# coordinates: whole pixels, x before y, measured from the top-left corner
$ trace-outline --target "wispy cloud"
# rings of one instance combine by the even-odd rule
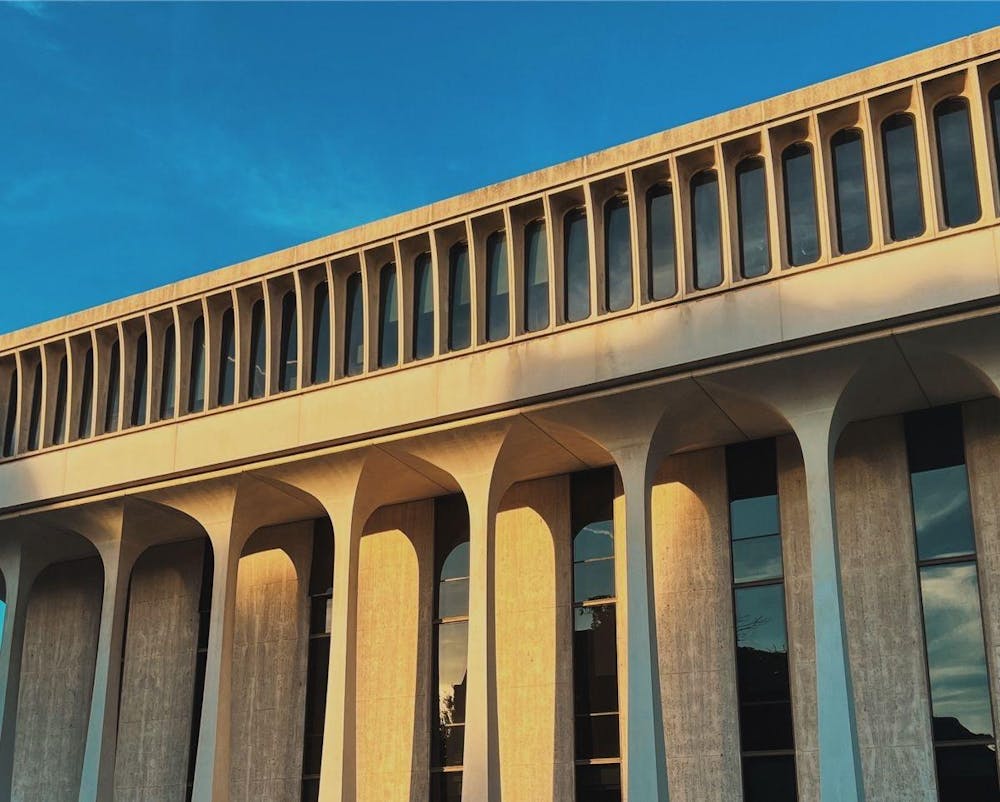
[[[45,18],[49,16],[52,10],[52,4],[35,0],[4,0],[4,4],[29,15],[36,18]]]

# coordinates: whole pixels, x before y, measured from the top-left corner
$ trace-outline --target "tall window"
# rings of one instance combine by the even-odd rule
[[[160,387],[159,419],[168,419],[174,416],[174,397],[176,386],[176,342],[174,325],[170,324],[165,331],[164,338],[162,368]]]
[[[981,613],[975,536],[971,510],[960,407],[953,406],[912,413],[904,418],[916,538],[916,550],[931,701],[932,735],[934,740],[939,798],[944,802],[1000,799],[997,771],[995,735]]]
[[[740,251],[740,272],[745,279],[765,275],[769,270],[770,264],[765,166],[762,158],[749,158],[741,161],[735,169],[737,200],[738,234]]]
[[[914,119],[910,114],[896,113],[882,123],[882,137],[887,200],[889,215],[890,238],[899,241],[919,236],[925,229],[916,146]]]
[[[396,264],[388,263],[381,268],[379,284],[380,288],[379,303],[379,351],[378,366],[382,368],[396,365],[398,361],[398,343],[399,337],[398,318],[397,276]]]
[[[546,328],[549,324],[549,270],[546,229],[544,220],[537,220],[530,223],[525,229],[524,286],[524,318],[526,331],[531,332]]]
[[[234,310],[230,308],[223,313],[220,337],[219,376],[217,401],[219,406],[225,406],[233,403],[235,395],[235,376],[236,372],[235,349]]]
[[[730,446],[726,453],[729,494],[737,661],[737,673],[744,798],[748,802],[794,802],[796,795],[795,751],[790,685],[775,448],[773,439]]]
[[[564,216],[564,312],[566,321],[571,322],[584,319],[590,315],[590,264],[586,212],[583,208],[571,210]]]
[[[204,538],[203,543],[202,569],[199,599],[199,622],[195,658],[195,677],[191,710],[186,798],[187,802],[192,800],[204,689],[210,628],[211,604],[213,587],[214,563],[213,551],[209,538]]]
[[[940,178],[945,221],[947,226],[954,227],[970,223],[979,219],[981,213],[970,123],[968,103],[964,98],[952,97],[937,104],[934,110],[934,119],[937,144],[938,166]]]
[[[67,359],[65,355],[60,358],[57,380],[57,387],[54,411],[52,438],[53,443],[58,445],[64,442],[66,430],[66,419],[68,399],[68,388]]]
[[[604,233],[605,237],[605,304],[608,311],[617,311],[631,307],[633,298],[632,253],[630,214],[628,197],[620,196],[611,199],[605,205]]]
[[[460,350],[468,347],[471,343],[471,294],[468,244],[464,242],[453,245],[449,253],[449,350]]]
[[[487,272],[486,281],[487,296],[486,303],[486,339],[491,342],[505,339],[509,334],[509,272],[507,250],[506,232],[501,230],[492,233],[487,240],[486,247]]]
[[[330,310],[329,287],[328,282],[324,281],[316,285],[313,297],[312,353],[311,374],[311,384],[317,384],[328,381],[330,377]]]
[[[429,252],[418,255],[414,263],[413,359],[422,359],[432,356],[435,350],[434,333],[434,305],[432,260]]]
[[[993,143],[993,150],[998,180],[1000,180],[1000,83],[989,91],[988,102]]]
[[[659,183],[650,188],[646,194],[646,221],[648,276],[651,300],[660,300],[673,296],[677,290],[677,281],[674,206],[672,187],[669,183]]]
[[[265,307],[263,299],[254,302],[251,313],[249,373],[247,383],[247,396],[251,399],[262,398],[266,390],[267,364],[267,337]]]
[[[27,447],[29,451],[37,450],[40,445],[40,436],[42,391],[43,383],[41,361],[35,366],[30,409]]]
[[[843,254],[864,250],[871,245],[870,218],[866,182],[862,132],[857,129],[844,129],[835,133],[830,142],[837,230],[838,250]]]
[[[436,580],[435,603],[433,685],[436,689],[431,750],[431,802],[461,802],[465,728],[469,601],[469,532],[468,511],[464,500],[460,495],[438,498],[435,504],[435,574]]]
[[[132,405],[130,417],[131,426],[143,425],[146,421],[146,412],[148,381],[148,344],[147,335],[144,331],[136,341],[135,369],[133,379]]]
[[[694,284],[696,289],[705,289],[717,286],[722,282],[722,262],[720,216],[718,178],[715,171],[708,170],[697,173],[690,181],[691,201]]]
[[[324,729],[332,620],[333,531],[328,518],[315,520],[309,589],[310,601],[310,634],[309,638],[302,771],[302,802],[318,802]]]
[[[362,280],[360,272],[355,272],[348,277],[346,284],[346,302],[344,372],[349,376],[361,374],[364,368],[364,319],[362,285]]]
[[[77,430],[78,438],[87,438],[91,436],[94,398],[94,356],[93,347],[87,349],[84,362],[80,406],[80,413]]]
[[[279,342],[278,389],[280,393],[296,389],[297,385],[298,357],[298,340],[297,299],[294,291],[287,291],[282,298],[280,338]]]
[[[571,475],[571,529],[573,536],[573,640],[576,797],[580,802],[613,802],[621,799],[618,677],[617,672],[616,597],[614,579],[614,524],[613,519],[614,469],[598,469]]]
[[[107,371],[107,395],[105,407],[104,426],[104,432],[117,431],[119,424],[119,398],[121,390],[121,360],[120,343],[116,338],[109,351],[109,361]]]
[[[796,266],[812,263],[819,258],[819,251],[813,158],[813,152],[808,144],[800,142],[787,147],[782,154],[782,165],[785,211],[786,235],[789,265]]]
[[[10,457],[14,455],[19,386],[17,368],[12,370],[8,384],[3,445],[3,457]]]
[[[191,354],[189,370],[189,380],[187,409],[189,413],[203,411],[205,402],[205,325],[203,316],[199,316],[194,322],[192,328]]]

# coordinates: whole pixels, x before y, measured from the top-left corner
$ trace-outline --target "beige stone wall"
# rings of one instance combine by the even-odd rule
[[[868,802],[935,802],[936,797],[928,697],[907,461],[901,417],[893,417],[853,424],[844,432],[838,447],[835,466],[836,510],[847,636],[864,781]]]
[[[419,802],[428,796],[431,692],[429,678],[431,662],[430,644],[433,591],[433,554],[434,504],[431,500],[382,508],[370,518],[360,545],[358,583],[356,683],[356,752],[357,802]]]
[[[185,802],[199,621],[198,609],[201,586],[204,541],[194,540],[151,548],[139,558],[131,577],[115,773],[115,800],[120,802],[156,799],[162,802]]]
[[[501,786],[504,802],[572,802],[574,795],[573,691],[572,680],[572,620],[569,476],[562,476],[514,485],[504,498],[496,521],[496,641]]]
[[[260,529],[250,540],[239,561],[233,655],[230,801],[298,802],[301,794],[301,770],[308,641],[308,587],[312,540],[312,522]]]
[[[52,565],[39,576],[31,591],[27,613],[15,740],[12,799],[18,802],[74,802],[78,798],[93,682],[102,601],[103,573],[100,561],[94,558]]]
[[[663,463],[651,492],[652,554],[662,707],[671,802],[730,802],[741,798],[740,749],[737,701],[727,494],[724,449],[718,448],[670,457]]]

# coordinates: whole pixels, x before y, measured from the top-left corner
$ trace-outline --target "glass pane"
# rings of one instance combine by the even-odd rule
[[[691,199],[694,284],[697,289],[704,289],[716,286],[722,282],[721,237],[719,199],[717,174],[711,170],[696,174],[691,180]]]
[[[808,264],[819,259],[819,246],[813,170],[813,155],[809,146],[799,143],[785,149],[782,157],[788,254],[789,263],[794,266]]]
[[[344,358],[345,362],[345,374],[350,375],[358,375],[363,371],[364,361],[364,322],[362,288],[362,283],[360,273],[354,273],[348,278],[346,288],[346,338]]]
[[[525,311],[525,329],[530,332],[546,328],[549,323],[548,263],[546,229],[544,221],[535,221],[527,226],[525,233]]]
[[[584,210],[574,210],[566,214],[564,226],[564,254],[565,317],[568,322],[585,319],[590,313],[590,269],[587,224],[587,218]]]
[[[574,608],[574,673],[575,711],[577,715],[601,712],[616,712],[618,707],[616,627],[615,605]]]
[[[741,583],[780,578],[782,575],[782,556],[780,534],[741,540],[734,540],[732,547],[733,570],[734,582]]]
[[[471,343],[471,296],[468,245],[461,243],[452,247],[449,254],[450,272],[449,297],[449,350],[460,350],[468,347]]]
[[[87,351],[84,363],[80,416],[78,426],[78,438],[90,437],[92,430],[93,396],[94,386],[94,372],[93,349],[91,348]],[[16,374],[11,377],[11,395],[9,399],[9,405],[7,423],[8,427],[12,426],[16,409],[16,405],[13,394],[16,387]],[[5,440],[5,454],[6,452],[6,438]]]
[[[735,600],[738,682],[741,703],[786,701],[790,698],[783,584],[778,584],[735,589]]]
[[[42,370],[40,361],[35,367],[29,420],[28,443],[28,450],[35,450],[39,448],[40,442],[41,409],[42,395]]]
[[[732,539],[737,540],[765,535],[780,533],[778,498],[776,494],[735,500],[730,503]]]
[[[993,139],[994,153],[996,163],[1000,168],[1000,84],[991,90],[988,97],[989,110],[991,122],[991,127]]]
[[[469,542],[465,541],[458,544],[449,552],[442,565],[439,576],[441,580],[460,578],[469,576]]]
[[[647,242],[649,270],[650,296],[654,300],[664,299],[675,295],[677,286],[676,271],[675,226],[672,189],[670,185],[656,185],[647,192]]]
[[[422,359],[434,355],[434,307],[432,263],[430,254],[420,254],[414,264],[414,308],[413,355],[414,359]]]
[[[463,723],[465,719],[467,647],[468,641],[468,621],[443,623],[437,626],[438,645],[437,656],[439,717],[441,724],[450,724]]]
[[[438,603],[437,618],[448,618],[468,615],[469,609],[469,579],[453,579],[438,583]]]
[[[1000,798],[1000,781],[998,783],[996,747],[992,745],[978,744],[962,747],[939,747],[936,751],[936,761],[939,801],[944,802],[994,802]]]
[[[936,741],[961,740],[977,736],[994,735],[979,597],[978,580],[975,563],[928,566],[919,570],[932,705],[934,737]]]
[[[968,109],[965,99],[953,98],[937,104],[934,115],[945,222],[949,226],[958,226],[977,221],[980,216],[980,207]]]
[[[975,540],[971,512],[966,465],[956,465],[912,474],[911,479],[913,506],[917,539],[918,559],[922,561],[937,558],[975,553]]]
[[[285,294],[282,301],[282,310],[279,358],[279,391],[284,392],[297,388],[298,350],[297,313],[297,303],[295,293],[290,291]]]
[[[450,726],[443,723],[439,723],[433,748],[432,765],[441,767],[462,766],[464,759],[464,745],[465,729],[464,725]]]
[[[267,373],[267,335],[265,322],[265,309],[263,300],[258,300],[253,304],[251,320],[249,375],[248,379],[247,396],[252,399],[263,397],[265,393]]]
[[[319,778],[310,778],[302,781],[301,796],[301,802],[319,802]]]
[[[330,649],[330,638],[321,638],[309,639],[306,696],[305,734],[309,735],[317,735],[321,738],[324,732]],[[318,758],[315,767],[318,773]],[[305,770],[305,774],[314,773]]]
[[[580,760],[589,759],[618,757],[620,753],[619,738],[619,718],[617,714],[612,715],[582,716],[577,716],[575,720],[575,757]]]
[[[188,400],[187,412],[193,412],[203,411],[204,406],[205,368],[205,337],[204,318],[200,316],[195,321],[192,328],[192,337]]]
[[[574,538],[573,546],[574,552],[573,556],[574,562],[597,558],[614,556],[613,527],[613,521],[598,521],[586,525]]]
[[[328,596],[318,596],[311,599],[310,621],[311,625],[310,630],[311,634],[330,634],[331,630],[332,616],[332,598]]]
[[[785,756],[755,756],[743,758],[743,770],[744,802],[795,802],[797,797],[795,764],[793,755]]]
[[[897,114],[885,121],[882,127],[883,147],[885,163],[887,200],[889,209],[890,235],[893,240],[900,241],[920,235],[924,229],[924,225],[913,118],[907,115]]]
[[[499,231],[493,233],[488,239],[486,248],[487,256],[487,300],[486,319],[487,339],[490,342],[506,338],[509,334],[509,273],[505,232]]]
[[[398,310],[396,264],[387,264],[380,270],[379,355],[378,365],[383,368],[396,365],[398,361]]]
[[[576,767],[576,799],[580,802],[622,802],[621,787],[620,764],[599,764],[597,765],[581,765]]]
[[[615,593],[614,572],[614,562],[611,558],[592,562],[579,562],[574,565],[574,602],[584,602],[599,599],[614,597]]]
[[[147,337],[145,333],[138,338],[136,345],[135,368],[133,380],[132,408],[130,418],[131,426],[143,425],[146,421],[146,412],[148,377],[148,366]]]
[[[58,373],[53,425],[53,443],[58,444],[62,443],[65,438],[67,395],[67,361],[64,355],[60,361]]]
[[[631,231],[628,201],[623,198],[611,200],[606,206],[605,217],[605,271],[606,306],[609,311],[616,311],[628,308],[633,301]]]
[[[220,370],[218,394],[218,402],[219,406],[232,404],[234,399],[235,377],[235,348],[233,311],[230,307],[223,315],[220,342]]]
[[[118,430],[119,421],[120,370],[120,343],[116,340],[110,349],[108,370],[107,395],[104,426],[105,432]]]
[[[844,254],[866,249],[871,243],[870,224],[865,175],[862,135],[860,131],[854,129],[837,132],[831,140],[831,146],[838,243],[838,250]]]
[[[312,359],[311,382],[315,384],[328,381],[330,374],[330,319],[329,290],[328,283],[324,281],[318,284],[314,292],[312,347]]]
[[[794,748],[794,738],[791,702],[787,700],[778,702],[754,703],[740,703],[740,729],[742,750],[751,752],[783,750]]]
[[[766,274],[770,268],[769,259],[766,183],[764,164],[761,159],[749,159],[740,163],[736,169],[738,224],[742,277],[749,278]]]
[[[160,387],[160,398],[159,419],[167,419],[174,416],[174,397],[176,386],[176,355],[175,332],[172,324],[166,330],[164,338],[162,369]]]
[[[431,777],[431,791],[430,802],[462,802],[462,772],[432,772]]]

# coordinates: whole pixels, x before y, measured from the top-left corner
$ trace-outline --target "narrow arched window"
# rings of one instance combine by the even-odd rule
[[[13,456],[15,444],[16,421],[18,408],[18,374],[15,368],[11,373],[8,384],[3,446],[3,457]]]
[[[718,286],[722,281],[721,223],[719,193],[717,172],[707,169],[693,176],[690,183],[691,199],[692,230],[691,235],[693,250],[694,284],[696,289],[705,289]]]
[[[121,351],[119,342],[116,338],[109,351],[109,362],[107,370],[107,395],[105,407],[104,426],[104,432],[116,431],[119,426],[119,410],[121,387]]]
[[[525,232],[524,281],[524,315],[526,331],[531,332],[546,328],[549,324],[549,269],[545,220],[535,220],[527,226]]]
[[[53,444],[62,444],[65,440],[68,386],[67,357],[62,355],[59,365],[57,379],[57,387],[53,419],[52,438]]]
[[[330,319],[329,284],[324,280],[315,287],[313,298],[312,364],[311,369],[311,383],[316,384],[328,381],[330,374]]]
[[[835,133],[830,142],[837,231],[838,251],[843,254],[864,250],[871,245],[871,234],[863,148],[863,135],[859,129],[845,129]]]
[[[357,272],[348,277],[346,287],[345,352],[345,375],[359,375],[364,369],[364,320],[361,273]]]
[[[398,345],[399,339],[398,314],[397,272],[395,263],[389,263],[381,267],[379,285],[379,350],[378,367],[383,368],[396,365],[398,361]]]
[[[506,231],[495,231],[488,237],[486,245],[486,339],[491,342],[504,339],[509,335],[509,272],[507,250]]]
[[[618,196],[608,201],[605,205],[604,213],[605,261],[605,303],[608,311],[618,311],[630,307],[633,301],[632,250],[629,200],[624,196]]]
[[[220,335],[219,362],[219,376],[217,392],[217,405],[222,406],[233,404],[235,395],[235,377],[236,369],[234,311],[230,306],[223,314]]]
[[[262,398],[266,390],[267,362],[267,337],[265,307],[263,299],[256,301],[253,305],[251,313],[249,374],[247,381],[247,396],[251,399]]]
[[[463,242],[453,245],[449,252],[449,350],[460,350],[468,347],[471,343],[471,293],[468,244]]]
[[[30,408],[27,450],[32,451],[39,449],[40,441],[41,407],[42,399],[42,367],[40,361],[35,367]]]
[[[189,378],[187,411],[191,413],[204,410],[205,396],[205,325],[203,316],[198,316],[192,326],[192,335],[189,371]]]
[[[281,310],[281,323],[279,349],[279,365],[278,386],[279,392],[289,391],[297,388],[298,354],[298,342],[297,301],[295,291],[289,291],[283,296]]]
[[[980,218],[981,213],[970,123],[968,102],[962,97],[952,97],[937,104],[934,110],[934,117],[939,171],[945,222],[947,226],[954,227],[972,223]]]
[[[569,211],[564,218],[564,310],[566,322],[571,322],[584,319],[590,315],[590,267],[586,211],[581,208]]]
[[[174,398],[176,387],[176,341],[174,325],[170,324],[166,329],[164,333],[160,390],[159,419],[168,419],[174,417]]]
[[[430,252],[418,255],[414,263],[413,327],[413,359],[423,359],[433,355],[434,351],[434,307],[432,262]]]
[[[94,352],[92,347],[87,349],[84,360],[82,385],[80,403],[80,412],[77,430],[77,435],[79,439],[91,437],[93,423],[94,369]]]
[[[142,333],[138,338],[136,346],[135,369],[133,380],[132,406],[130,420],[132,426],[143,425],[146,421],[146,411],[148,380],[148,370],[147,337],[146,333]]]
[[[911,115],[900,113],[887,118],[881,126],[886,191],[889,219],[890,236],[893,241],[900,241],[921,235],[925,229],[916,146],[914,121]]]
[[[673,296],[677,290],[676,254],[674,206],[672,187],[669,183],[661,183],[653,186],[646,192],[646,227],[649,292],[652,300],[660,300]]]
[[[998,180],[1000,180],[1000,83],[989,91],[988,102],[993,143],[993,148]]]
[[[819,250],[813,157],[812,149],[808,144],[800,142],[787,147],[782,154],[782,166],[785,209],[786,237],[789,265],[796,266],[812,263],[819,258]]]
[[[740,254],[740,273],[745,278],[752,278],[766,274],[770,268],[766,183],[764,160],[758,157],[743,159],[735,169],[737,201],[738,235]]]

